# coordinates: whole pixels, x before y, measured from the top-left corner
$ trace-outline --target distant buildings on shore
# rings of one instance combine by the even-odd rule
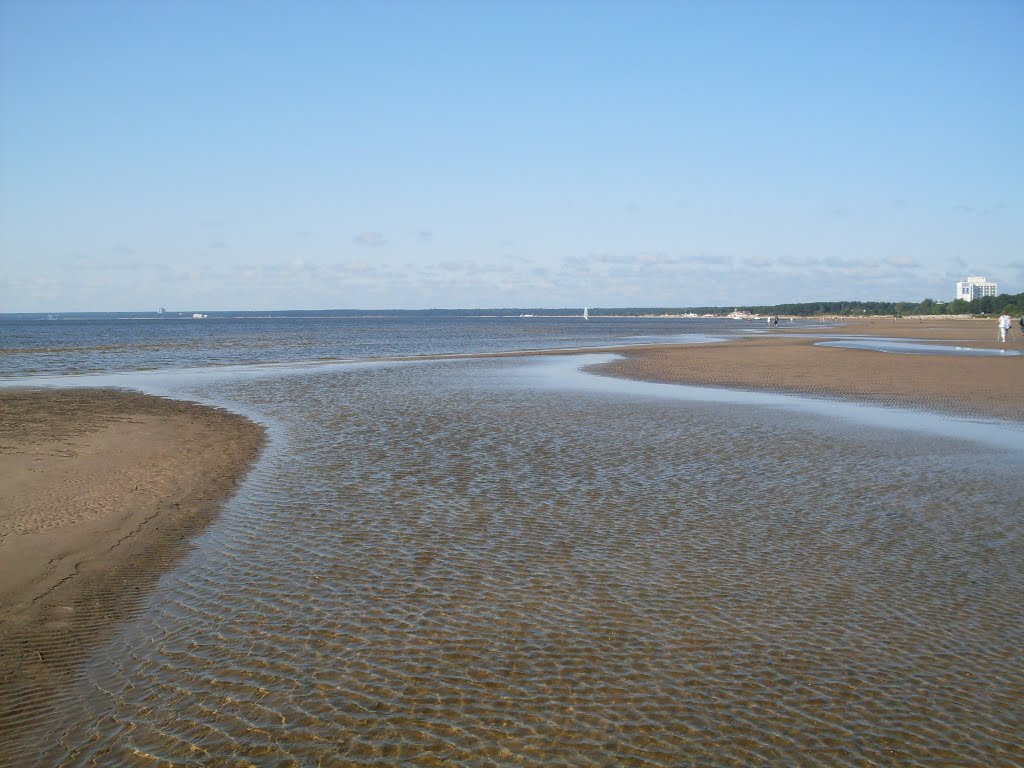
[[[956,294],[955,299],[961,299],[968,302],[986,296],[997,296],[997,284],[993,282],[989,282],[985,276],[968,276],[965,281],[956,282]]]

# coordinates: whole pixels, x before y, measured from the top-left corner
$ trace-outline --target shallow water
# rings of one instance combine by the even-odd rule
[[[1022,352],[1011,349],[992,349],[934,344],[904,340],[873,339],[865,338],[863,339],[850,339],[816,342],[816,346],[821,346],[860,349],[892,353],[964,356],[1019,356]]]
[[[272,444],[222,516],[145,598],[142,609],[87,661],[78,682],[17,762],[42,765],[194,764],[483,766],[1020,765],[1024,688],[1020,607],[1024,591],[1021,509],[1024,449],[914,429],[887,429],[866,419],[781,402],[670,398],[661,388],[573,374],[574,364],[519,359],[328,367],[256,376],[150,378],[147,388],[232,406],[271,425]]]

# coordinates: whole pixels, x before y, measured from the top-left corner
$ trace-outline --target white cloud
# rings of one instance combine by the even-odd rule
[[[382,233],[373,231],[368,231],[357,234],[354,238],[355,243],[362,246],[374,248],[381,247],[387,245],[387,240]]]
[[[918,268],[920,265],[917,260],[909,257],[890,257],[885,260],[889,265],[896,267],[909,268]]]

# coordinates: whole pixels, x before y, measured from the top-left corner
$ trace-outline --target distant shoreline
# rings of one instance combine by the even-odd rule
[[[207,309],[159,312],[138,310],[103,312],[81,311],[46,312],[0,312],[0,322],[86,321],[91,320],[151,320],[298,319],[509,318],[582,318],[584,306],[553,308],[525,308],[505,307],[462,309],[394,309],[266,310],[227,310]],[[736,311],[749,311],[751,320],[777,316],[783,320],[796,319],[807,321],[824,320],[857,320],[891,318],[895,315],[905,318],[966,319],[1001,311],[1004,305],[1024,304],[1024,295],[996,297],[994,311],[984,311],[980,303],[976,313],[935,314],[911,311],[919,306],[908,302],[895,303],[893,309],[877,310],[854,309],[810,310],[798,312],[763,306],[745,310],[743,304],[736,307],[705,307],[697,308],[651,307],[624,308],[618,307],[589,307],[589,319],[616,318],[719,319],[728,318]],[[872,306],[888,302],[871,302]],[[839,305],[843,302],[823,302]]]

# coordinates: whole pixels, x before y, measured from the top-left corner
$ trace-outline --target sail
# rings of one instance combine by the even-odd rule
[[[583,318],[585,319],[589,319],[588,307],[585,307],[583,311]]]

